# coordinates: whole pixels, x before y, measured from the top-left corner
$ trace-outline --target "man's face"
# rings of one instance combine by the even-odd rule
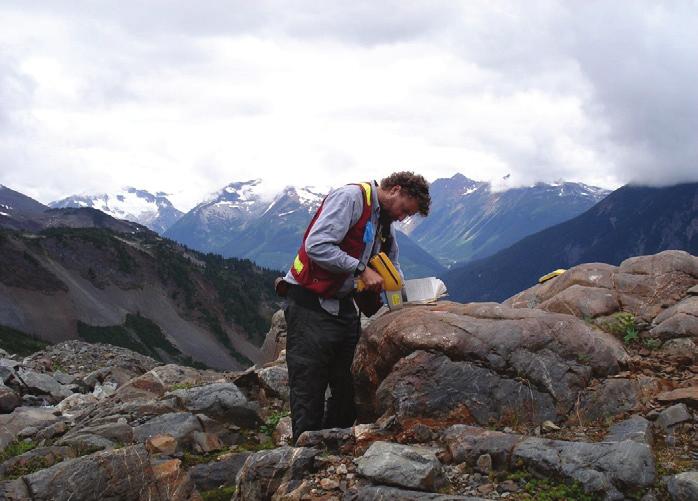
[[[391,221],[401,221],[408,217],[417,213],[419,205],[417,199],[408,195],[402,191],[400,186],[394,186],[388,191],[385,202],[383,205],[382,209],[387,216]]]

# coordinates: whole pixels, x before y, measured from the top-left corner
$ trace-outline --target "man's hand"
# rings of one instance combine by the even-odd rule
[[[376,292],[382,292],[384,287],[384,282],[382,277],[374,270],[369,267],[365,267],[367,268],[359,275],[360,280],[364,283],[366,289]]]

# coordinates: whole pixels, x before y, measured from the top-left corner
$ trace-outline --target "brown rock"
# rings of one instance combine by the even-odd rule
[[[682,388],[662,393],[656,397],[659,402],[683,402],[692,407],[698,407],[698,386],[692,386],[694,387]]]
[[[174,455],[177,447],[177,442],[175,438],[166,434],[161,434],[149,438],[146,440],[145,445],[146,449],[152,454]]]
[[[597,287],[590,287],[579,285],[573,285],[544,302],[538,308],[547,311],[572,315],[581,318],[593,318],[604,315],[609,315],[620,310],[621,308],[617,295],[611,290]]]

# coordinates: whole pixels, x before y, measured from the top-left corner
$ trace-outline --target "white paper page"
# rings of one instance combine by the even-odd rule
[[[405,294],[407,298],[407,302],[427,302],[434,301],[446,293],[446,288],[444,284],[441,280],[434,277],[428,277],[426,278],[406,280],[405,283]]]

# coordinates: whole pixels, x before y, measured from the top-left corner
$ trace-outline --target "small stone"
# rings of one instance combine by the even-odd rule
[[[476,470],[485,475],[488,475],[492,469],[492,459],[490,454],[484,454],[479,456],[476,462]]]
[[[677,424],[691,420],[692,418],[685,404],[676,404],[666,409],[660,413],[656,421],[658,426],[660,426],[662,430],[667,431]]]
[[[336,470],[337,474],[343,475],[347,475],[347,466],[344,464],[340,464],[337,468]]]
[[[339,484],[340,483],[335,480],[328,478],[324,478],[320,480],[320,486],[325,490],[333,490],[339,488]]]
[[[489,483],[481,485],[477,488],[477,492],[482,495],[486,495],[490,494],[495,491],[495,487],[492,483]]]
[[[512,480],[508,479],[510,480],[506,480],[499,484],[498,489],[500,492],[509,493],[517,492],[521,489],[520,488],[516,482]]]
[[[515,431],[512,428],[507,426],[503,430],[504,433],[512,433]]]
[[[548,420],[547,420],[542,423],[542,430],[545,432],[559,431],[561,428],[553,423],[552,421]]]
[[[224,445],[216,433],[211,433],[201,432],[195,431],[192,436],[195,450],[198,452],[207,453],[223,449]]]

